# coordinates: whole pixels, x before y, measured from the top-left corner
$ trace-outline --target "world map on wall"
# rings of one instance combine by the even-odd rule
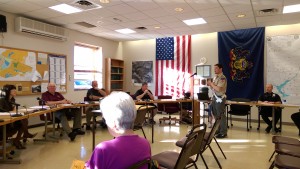
[[[0,81],[30,81],[33,76],[36,69],[36,54],[33,52],[24,51],[11,49],[0,48]]]
[[[267,83],[271,83],[274,87],[273,92],[279,94],[283,102],[291,104],[300,104],[300,74],[299,76],[300,68],[300,42],[299,35],[287,35],[285,36],[279,36],[267,37],[267,79]]]

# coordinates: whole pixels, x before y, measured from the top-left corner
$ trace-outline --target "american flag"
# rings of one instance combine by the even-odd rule
[[[189,91],[189,81],[190,81],[189,77],[191,73],[191,35],[187,35],[183,36],[172,37],[162,38],[156,38],[156,64],[155,77],[156,81],[155,88],[155,96],[162,95],[171,95],[176,98],[182,97],[184,92]]]

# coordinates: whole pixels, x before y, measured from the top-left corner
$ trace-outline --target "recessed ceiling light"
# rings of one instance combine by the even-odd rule
[[[61,5],[57,5],[49,7],[49,8],[57,11],[62,13],[69,14],[80,12],[83,11],[79,9],[66,4],[59,4]]]
[[[186,24],[191,26],[194,25],[204,24],[207,23],[203,18],[196,18],[194,19],[184,20],[183,22]]]
[[[237,15],[238,18],[242,18],[246,16],[245,14],[241,14]]]
[[[100,0],[100,3],[104,3],[105,4],[110,3],[110,0]]]
[[[124,34],[137,33],[135,31],[127,28],[123,29],[114,30],[117,32]]]
[[[181,12],[185,9],[181,8],[178,7],[178,8],[173,9],[177,12]]]
[[[162,27],[158,26],[153,27],[156,29],[160,29]]]
[[[283,11],[283,13],[289,13],[300,12],[300,4],[296,4],[298,5],[294,5],[284,6]]]

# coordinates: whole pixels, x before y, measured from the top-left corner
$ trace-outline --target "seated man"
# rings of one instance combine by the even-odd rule
[[[298,134],[300,137],[300,112],[295,112],[297,113],[293,113],[291,116],[291,118],[297,127],[299,131],[299,134]]]
[[[56,118],[60,119],[63,129],[68,135],[71,141],[72,141],[75,139],[76,135],[83,135],[86,133],[82,131],[81,130],[81,114],[80,109],[76,108],[72,108],[70,109],[66,109],[60,110],[54,113]],[[45,104],[49,106],[51,106],[59,104],[69,104],[72,102],[71,101],[66,99],[58,92],[56,92],[56,87],[54,83],[49,83],[47,87],[47,91],[42,94],[42,99],[46,102]],[[71,113],[74,117],[73,129],[72,131],[69,125],[68,120],[66,114],[70,111]]]
[[[105,91],[103,90],[105,89],[99,89],[98,86],[98,82],[96,81],[92,81],[92,88],[87,91],[87,97],[89,101],[99,101],[99,99],[105,97],[107,95]],[[93,107],[88,107],[87,111],[86,112],[86,130],[91,130],[90,123],[91,123],[92,113]]]
[[[103,99],[100,104],[101,109],[107,123],[109,133],[115,138],[108,141],[104,141],[97,145],[91,156],[90,160],[86,162],[86,169],[101,169],[105,168],[116,169],[121,169],[128,168],[134,164],[140,161],[151,158],[151,150],[149,142],[144,138],[140,137],[133,132],[134,121],[135,121],[137,111],[135,107],[135,104],[130,95],[129,95],[124,92],[113,92]],[[146,169],[148,167],[144,165],[142,169]]]
[[[267,84],[266,87],[266,93],[265,93],[259,97],[258,102],[258,103],[262,103],[262,102],[266,103],[275,104],[282,104],[281,99],[279,95],[272,92],[273,88],[273,85],[271,84]],[[259,112],[263,119],[268,125],[268,127],[264,130],[268,133],[269,133],[273,126],[272,125],[272,121],[270,121],[268,117],[272,117],[272,107],[268,106],[261,106]],[[272,120],[275,120],[275,124],[274,128],[276,132],[280,131],[280,129],[276,128],[276,125],[281,115],[281,111],[282,111],[280,107],[276,107],[275,110],[275,119]]]
[[[154,97],[152,93],[148,88],[148,84],[147,82],[143,82],[142,85],[141,89],[137,90],[135,94],[134,93],[134,98],[136,98],[138,100],[154,100]],[[157,113],[157,109],[154,109],[153,112],[153,119],[154,117]],[[152,118],[151,116],[151,119],[149,121],[150,123],[154,123],[154,124],[156,123]],[[156,105],[152,104],[150,105],[152,105],[156,107]]]

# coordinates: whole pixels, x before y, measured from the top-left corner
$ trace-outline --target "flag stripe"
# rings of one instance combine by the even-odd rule
[[[156,78],[155,91],[155,95],[171,95],[177,98],[183,96],[183,92],[189,91],[189,81],[188,79],[191,73],[191,67],[190,69],[191,61],[191,35],[184,36],[180,36],[174,37],[174,49],[173,53],[174,59],[169,56],[170,52],[169,51],[164,54],[164,51],[161,50],[161,46],[164,46],[164,49],[172,50],[165,45],[159,44],[168,42],[172,41],[168,38],[168,41],[161,38],[156,39],[156,49],[158,54],[158,51],[160,56],[156,61],[156,70],[155,74]],[[163,60],[159,59],[164,58]],[[158,50],[159,47],[159,51]]]

